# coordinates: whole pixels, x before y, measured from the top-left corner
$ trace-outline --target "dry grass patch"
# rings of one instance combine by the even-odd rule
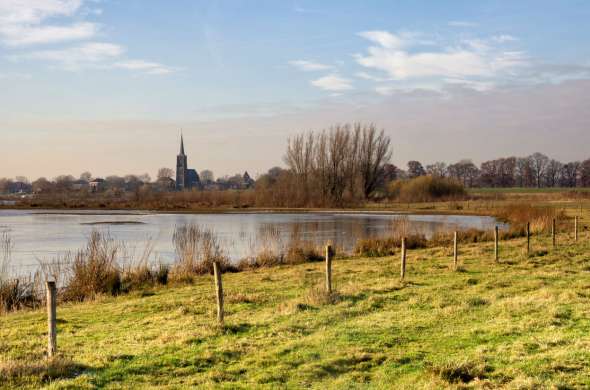
[[[69,359],[61,357],[57,357],[46,361],[33,362],[29,363],[11,361],[0,363],[0,384],[5,383],[10,383],[21,378],[32,377],[42,382],[47,382],[51,380],[67,378],[72,378],[82,373],[86,367],[76,363]]]

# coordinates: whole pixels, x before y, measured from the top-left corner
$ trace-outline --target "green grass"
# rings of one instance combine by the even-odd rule
[[[45,361],[46,323],[45,311],[21,312],[0,316],[0,388],[146,388],[155,387],[186,388],[363,388],[445,388],[449,387],[578,388],[590,387],[590,233],[583,232],[580,244],[573,245],[571,237],[559,236],[559,248],[551,249],[548,238],[533,238],[533,257],[527,258],[523,252],[524,240],[501,243],[501,263],[494,264],[492,243],[460,247],[460,271],[451,272],[451,248],[438,248],[409,251],[405,283],[400,281],[398,256],[374,259],[338,259],[333,263],[336,294],[328,299],[322,294],[323,264],[315,263],[223,275],[226,294],[226,326],[222,329],[215,325],[214,290],[212,276],[198,277],[194,285],[163,288],[80,304],[63,304],[58,309],[58,345],[60,356],[48,372]]]

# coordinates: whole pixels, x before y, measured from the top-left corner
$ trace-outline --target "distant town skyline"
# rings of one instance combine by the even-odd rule
[[[181,127],[193,169],[211,169],[218,177],[248,171],[254,176],[281,163],[287,139],[295,133],[326,128],[339,122],[372,122],[392,136],[393,163],[403,168],[408,160],[454,162],[467,157],[476,163],[503,156],[523,156],[538,151],[561,161],[586,160],[590,133],[590,34],[590,3],[582,1],[389,2],[296,1],[284,2],[184,1],[38,0],[2,0],[0,4],[0,177],[26,176],[31,179],[90,171],[96,176],[149,173],[153,178],[160,167],[174,168]]]

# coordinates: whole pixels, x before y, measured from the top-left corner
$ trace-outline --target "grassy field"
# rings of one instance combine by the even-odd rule
[[[549,237],[534,237],[532,257],[524,255],[524,239],[501,243],[501,263],[493,263],[493,244],[474,244],[460,248],[460,270],[451,271],[451,248],[438,248],[410,251],[405,282],[399,280],[399,256],[367,259],[337,259],[334,263],[334,283],[337,293],[330,297],[322,292],[323,263],[313,263],[223,275],[226,294],[226,325],[222,329],[215,324],[214,290],[212,276],[199,277],[194,285],[161,288],[80,304],[63,304],[58,309],[58,347],[61,356],[47,367],[44,355],[46,348],[46,317],[44,311],[20,312],[0,316],[0,388],[144,388],[166,386],[173,388],[445,388],[450,387],[571,388],[590,387],[590,234],[586,230],[577,245],[571,236],[560,235],[557,249],[551,248]]]

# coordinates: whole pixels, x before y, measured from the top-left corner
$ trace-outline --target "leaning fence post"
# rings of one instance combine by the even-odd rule
[[[574,219],[574,237],[576,243],[578,240],[578,216],[575,216]]]
[[[222,280],[222,273],[220,263],[216,261],[213,264],[214,275],[216,292],[217,308],[217,319],[219,324],[223,325],[224,321],[224,302]]]
[[[556,247],[556,221],[555,217],[552,221],[552,243],[553,247]]]
[[[527,256],[530,256],[530,239],[531,235],[530,230],[530,222],[527,222],[526,232],[527,242]]]
[[[325,250],[325,256],[326,278],[326,290],[329,295],[332,291],[332,285],[331,281],[332,277],[332,271],[331,267],[332,263],[332,249],[331,245],[326,245]]]
[[[494,247],[495,261],[498,262],[499,260],[499,230],[498,226],[495,226],[494,233]]]
[[[403,280],[405,276],[406,262],[406,238],[402,236],[401,243],[401,261],[400,278]]]
[[[50,358],[54,356],[57,352],[57,331],[56,304],[57,306],[56,297],[56,285],[55,281],[46,281],[47,299],[47,304],[48,326],[48,357]]]
[[[458,234],[456,230],[454,233],[453,247],[454,253],[453,261],[454,269],[455,270],[457,270],[458,262]]]

